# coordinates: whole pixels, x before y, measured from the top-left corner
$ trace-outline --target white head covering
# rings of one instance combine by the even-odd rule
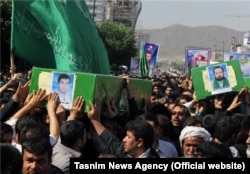
[[[199,137],[203,139],[205,141],[210,141],[211,137],[211,135],[206,129],[202,127],[192,126],[187,126],[183,128],[179,137],[179,139],[181,147],[182,147],[182,143],[185,138],[190,137]]]

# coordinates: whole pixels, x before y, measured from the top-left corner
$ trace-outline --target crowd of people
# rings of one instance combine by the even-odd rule
[[[33,173],[70,173],[70,158],[179,158],[250,158],[250,90],[243,86],[239,92],[234,91],[212,96],[201,100],[197,100],[191,76],[187,74],[178,74],[174,76],[167,72],[163,72],[153,77],[146,79],[152,81],[152,89],[149,101],[145,100],[142,107],[137,106],[134,96],[134,91],[130,88],[131,79],[129,75],[122,76],[126,82],[124,88],[127,92],[128,109],[120,113],[117,102],[107,96],[104,98],[105,107],[101,107],[101,102],[99,98],[95,98],[83,112],[86,102],[82,96],[76,96],[69,111],[59,102],[59,95],[56,91],[46,94],[46,89],[39,89],[35,91],[29,91],[31,75],[31,71],[19,72],[13,68],[7,73],[1,73],[0,95],[1,144],[1,173],[20,173],[24,174]],[[46,107],[41,103],[47,102]]]

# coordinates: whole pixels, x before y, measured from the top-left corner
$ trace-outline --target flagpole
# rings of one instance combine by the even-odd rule
[[[15,72],[14,58],[14,56],[12,52],[10,54],[10,68],[11,72],[10,70],[11,76],[12,78]]]

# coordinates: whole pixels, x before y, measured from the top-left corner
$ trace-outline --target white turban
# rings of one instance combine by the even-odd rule
[[[192,137],[199,137],[203,139],[205,141],[210,141],[211,137],[211,135],[206,129],[202,127],[192,126],[187,126],[183,128],[179,137],[179,139],[181,147],[182,147],[182,143],[185,138]]]

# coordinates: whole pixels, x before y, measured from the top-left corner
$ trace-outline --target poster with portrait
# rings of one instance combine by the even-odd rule
[[[211,56],[211,48],[207,48],[193,47],[187,47],[185,50],[185,72],[187,72],[192,68],[196,67],[200,67],[209,65]]]
[[[250,78],[250,54],[239,53],[229,52],[225,52],[224,59],[224,61],[235,60],[239,60],[242,72],[243,77],[246,78]]]
[[[197,99],[204,99],[209,96],[225,93],[233,91],[240,91],[245,84],[241,71],[240,64],[238,60],[231,60],[233,61],[228,61],[221,63],[194,68],[191,69],[191,74],[196,95]]]
[[[152,76],[154,74],[155,70],[158,57],[159,48],[159,44],[153,43],[145,43],[144,46],[144,51],[147,63],[148,63],[149,71],[149,76]]]
[[[231,84],[230,86],[230,82],[228,79],[228,74],[227,65],[226,63],[222,63],[220,64],[213,65],[211,66],[207,66],[206,68],[208,75],[208,80],[209,82],[212,95],[216,94],[225,93],[223,92],[228,92],[232,91]]]
[[[241,68],[242,75],[244,79],[247,86],[250,87],[250,54],[244,53],[227,52],[225,52],[224,57],[224,61],[237,60],[239,60]]]
[[[139,61],[140,59],[135,57],[131,57],[130,70],[130,74],[133,75],[138,75],[139,73]]]
[[[52,76],[51,81],[51,92],[57,92],[59,96],[58,101],[59,103],[63,105],[65,109],[71,109],[73,101],[74,92],[75,86],[75,75],[74,73],[70,73],[53,71],[51,73]]]

